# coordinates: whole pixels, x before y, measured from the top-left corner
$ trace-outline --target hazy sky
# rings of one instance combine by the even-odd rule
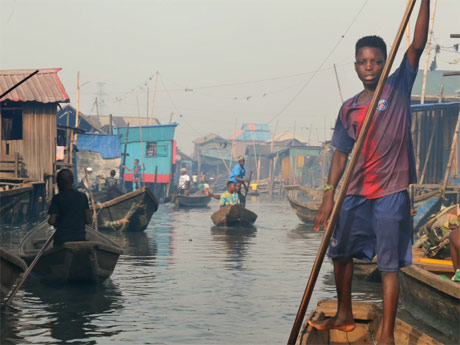
[[[213,132],[228,138],[244,122],[270,122],[273,130],[278,119],[277,131],[292,130],[315,144],[330,137],[333,124],[341,103],[332,66],[336,64],[345,99],[352,96],[361,88],[353,68],[355,41],[363,35],[380,34],[391,46],[405,8],[406,0],[266,0],[262,1],[248,0],[119,1],[75,0],[48,1],[34,0],[0,0],[1,9],[0,16],[0,69],[61,67],[60,77],[70,97],[72,105],[76,104],[76,72],[81,72],[81,112],[95,115],[95,98],[103,82],[105,113],[127,116],[138,116],[138,101],[141,117],[147,114],[147,85],[150,91],[149,102],[151,108],[156,70],[159,74],[154,114],[163,123],[169,122],[171,112],[179,125],[175,134],[179,147],[187,153],[192,151],[194,138]],[[449,38],[450,33],[460,33],[460,0],[438,0],[434,32],[435,42],[443,47],[437,59],[439,69],[460,70],[460,53],[452,51],[452,46],[460,41]],[[318,69],[337,43],[337,47],[314,78],[312,73]],[[394,65],[399,65],[406,44],[404,40]],[[411,21],[411,33],[419,7],[417,2]],[[290,103],[303,87],[303,91]]]

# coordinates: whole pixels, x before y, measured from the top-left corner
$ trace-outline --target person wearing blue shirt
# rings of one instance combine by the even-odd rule
[[[244,166],[245,164],[245,160],[243,156],[240,156],[238,160],[238,165],[237,165],[233,168],[230,176],[229,181],[236,183],[240,182],[241,183],[245,183],[243,182],[249,183],[249,179],[244,179],[245,174],[245,170]]]

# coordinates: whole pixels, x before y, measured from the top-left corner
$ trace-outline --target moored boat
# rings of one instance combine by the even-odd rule
[[[151,191],[147,187],[143,187],[132,192],[128,193],[104,203],[96,205],[98,225],[99,229],[123,231],[142,231],[146,229],[152,216],[157,211],[159,203]]]
[[[416,265],[408,267],[402,269],[399,275],[400,285],[401,301],[407,309],[415,318],[420,320],[445,334],[455,338],[458,344],[460,340],[460,284],[439,276],[438,273],[443,273],[448,279],[454,274],[453,265],[431,264],[422,261],[422,266]]]
[[[222,226],[239,227],[237,226],[246,227],[252,227],[258,216],[255,213],[240,205],[231,205],[222,208],[214,213],[211,217],[213,223],[217,226]]]
[[[14,285],[18,278],[27,268],[27,266],[23,260],[16,255],[10,252],[0,248],[0,301],[2,301],[8,296],[9,292]]]
[[[308,320],[316,321],[326,319],[335,316],[337,305],[337,301],[321,301],[313,312],[308,317],[300,334],[296,344],[299,345],[308,345],[313,344],[317,345],[330,344],[374,344],[378,343],[381,333],[382,325],[382,310],[372,303],[362,302],[353,302],[353,315],[356,327],[353,331],[347,332],[336,330],[331,330],[319,331],[308,325]],[[421,345],[439,345],[444,343],[434,339],[403,321],[396,317],[395,324],[395,343],[399,345],[412,345],[416,344]]]
[[[122,252],[121,247],[104,235],[87,226],[86,229],[86,237],[87,241],[67,242],[62,245],[54,247],[52,241],[37,262],[32,272],[36,276],[43,280],[64,283],[100,283],[107,279],[113,272],[119,256]],[[30,264],[50,235],[48,231],[49,227],[47,223],[43,222],[31,230],[23,239],[20,246],[19,254],[23,260]]]
[[[188,196],[184,195],[177,195],[173,198],[172,202],[176,205],[177,208],[198,208],[207,206],[211,200],[211,196],[206,195],[202,194],[193,194]]]
[[[286,186],[284,187],[287,192],[286,196],[291,206],[300,220],[305,223],[310,224],[313,222],[316,215],[320,207],[322,198],[319,191],[302,186],[294,185],[292,186]],[[304,194],[314,201],[301,201],[298,196],[299,192]]]

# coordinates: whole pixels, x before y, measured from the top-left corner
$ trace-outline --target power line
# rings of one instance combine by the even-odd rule
[[[310,83],[314,78],[330,57],[334,52],[357,19],[368,2],[370,0],[365,0],[364,4],[363,4],[351,23],[346,29],[335,45],[330,52],[321,63],[313,74],[301,88],[283,108],[273,117],[266,123],[270,123],[283,114],[286,109],[291,105],[304,90]]]

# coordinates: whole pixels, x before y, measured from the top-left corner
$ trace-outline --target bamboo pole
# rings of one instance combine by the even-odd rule
[[[409,48],[410,44],[410,21],[409,21],[407,26],[406,29],[406,51]],[[406,0],[406,8],[409,4],[409,1],[411,0]]]
[[[222,161],[224,164],[229,174],[231,174],[231,170],[228,166],[225,160],[221,151],[221,150],[215,142],[214,144],[215,146],[218,151]]]
[[[156,73],[154,89],[152,99],[152,107],[149,121],[149,125],[152,125],[153,123],[153,118],[155,102],[157,90],[157,85],[159,72],[157,71]]]
[[[452,142],[449,157],[447,166],[445,174],[440,198],[442,199],[444,198],[447,187],[448,182],[453,160],[456,146],[458,146],[458,138],[460,126],[460,111],[459,113],[456,125],[452,139]]]
[[[338,88],[341,101],[342,104],[344,101],[342,92],[339,80],[337,71],[336,66],[337,65],[333,64],[335,74]]]
[[[96,231],[98,231],[97,214],[96,205],[94,197],[92,192],[91,185],[87,172],[87,170],[86,168],[84,169],[85,173],[86,181],[88,185],[88,191],[90,195],[91,202],[93,211],[93,224]]]
[[[363,124],[352,154],[343,182],[342,187],[339,191],[335,204],[315,260],[299,309],[294,322],[288,342],[289,345],[294,345],[297,339],[315,284],[335,226],[338,218],[339,213],[351,180],[353,172],[361,152],[365,140],[368,134],[371,123],[379,100],[398,49],[411,13],[415,4],[415,0],[411,0],[409,5],[406,10],[399,28],[394,42],[375,91],[370,104]]]
[[[433,5],[432,16],[430,21],[430,25],[427,43],[428,50],[427,48],[425,63],[422,88],[422,93],[420,103],[424,104],[425,100],[426,86],[427,78],[427,74],[430,56],[431,48],[432,50],[431,43],[434,26],[434,22],[436,10],[437,0],[434,0]]]
[[[140,97],[136,96],[137,106],[138,115],[139,119],[141,117],[140,110],[139,102],[139,98]]]
[[[140,130],[140,141],[141,153],[142,171],[141,177],[142,179],[142,186],[145,187],[145,180],[144,176],[145,168],[144,161],[143,144],[142,128],[142,124],[139,128]]]

